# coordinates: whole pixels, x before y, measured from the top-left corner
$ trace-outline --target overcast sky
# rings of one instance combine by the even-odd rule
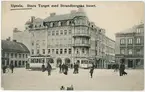
[[[19,30],[23,31],[25,22],[30,19],[31,16],[35,16],[36,18],[38,17],[43,19],[49,16],[49,13],[56,12],[56,14],[63,14],[68,13],[72,10],[76,10],[77,9],[76,7],[70,8],[71,7],[64,8],[60,7],[54,8],[47,7],[49,8],[41,8],[37,7],[31,9],[33,10],[15,10],[11,11],[11,4],[20,4],[24,6],[24,7],[28,4],[36,5],[39,4],[46,5],[51,4],[76,4],[74,5],[83,4],[89,4],[96,5],[96,7],[89,8],[91,7],[84,8],[85,11],[88,16],[89,20],[95,23],[96,25],[97,26],[106,29],[106,35],[114,40],[115,40],[115,36],[114,34],[121,31],[131,27],[136,24],[138,24],[142,21],[144,20],[144,3],[142,2],[35,2],[23,2],[17,1],[19,2],[2,2],[2,33],[1,35],[2,39],[5,39],[10,36],[11,38],[12,36],[12,32],[13,28],[17,27]]]

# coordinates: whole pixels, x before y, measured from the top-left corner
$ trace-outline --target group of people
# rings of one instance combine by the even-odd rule
[[[66,89],[65,88],[64,86],[61,86],[60,90],[70,90],[74,90],[73,85],[71,85],[71,86],[66,88]]]
[[[59,71],[60,73],[64,73],[66,76],[68,73],[68,65],[63,63],[64,64],[59,64],[59,68],[60,70]]]
[[[12,72],[13,74],[14,66],[12,62],[9,66],[4,65],[3,67],[2,65],[2,69],[3,73],[6,73],[6,69],[10,68],[9,69],[11,70],[11,74]]]

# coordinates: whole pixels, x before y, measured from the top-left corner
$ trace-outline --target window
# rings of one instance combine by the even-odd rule
[[[84,47],[82,50],[82,53],[84,53]]]
[[[42,49],[42,53],[45,54],[45,49]]]
[[[70,21],[67,21],[67,25],[70,25]]]
[[[64,49],[64,53],[66,54],[67,53],[67,49]]]
[[[50,49],[48,49],[48,55],[50,53]]]
[[[32,56],[34,53],[34,49],[31,50]]]
[[[140,38],[137,38],[137,42],[135,43],[140,44]]]
[[[35,25],[35,28],[37,28],[37,25]]]
[[[56,54],[58,54],[58,49],[56,49]]]
[[[125,49],[121,49],[120,52],[120,54],[125,54]]]
[[[52,35],[55,35],[55,31],[52,31]]]
[[[54,49],[52,49],[52,53],[54,53]]]
[[[128,44],[132,44],[132,38],[129,38],[128,40]]]
[[[121,39],[120,42],[120,44],[125,44],[125,39]]]
[[[128,52],[129,55],[132,55],[132,49],[129,49]]]
[[[34,41],[32,41],[32,46],[34,46]]]
[[[69,54],[71,54],[71,49],[69,49]]]
[[[59,26],[61,26],[61,22],[59,20],[58,25]]]
[[[23,53],[23,57],[24,59],[24,55]]]
[[[15,53],[15,58],[17,58],[17,53]]]
[[[60,30],[60,34],[63,35],[63,30]]]
[[[61,50],[63,49],[60,49],[60,53],[61,55],[63,51]]]
[[[77,50],[77,54],[79,54],[78,48]]]
[[[137,33],[141,33],[141,30],[138,28],[136,32]]]
[[[48,31],[48,36],[52,35],[51,34],[51,31]]]
[[[9,57],[9,53],[7,53],[7,57]]]
[[[42,43],[43,47],[45,44],[45,40],[43,40]]]
[[[67,30],[64,30],[64,35],[67,35]]]
[[[50,26],[51,27],[53,27],[53,23],[51,21]]]
[[[141,49],[137,49],[136,52],[137,55],[141,55]]]
[[[39,49],[37,49],[37,54],[39,54]]]
[[[59,35],[58,29],[56,32],[56,35]]]
[[[37,40],[36,43],[36,45],[39,45],[39,40]]]
[[[13,53],[11,53],[11,58],[13,58]]]
[[[19,58],[21,58],[21,54],[19,54]]]
[[[71,30],[69,30],[69,34],[71,34]]]

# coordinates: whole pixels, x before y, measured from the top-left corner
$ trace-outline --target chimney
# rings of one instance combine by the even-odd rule
[[[35,16],[31,16],[31,21],[33,24],[34,19],[35,21]]]
[[[51,18],[52,17],[56,15],[56,13],[50,13]]]
[[[15,40],[13,40],[13,42],[18,42]]]
[[[71,14],[73,14],[77,12],[76,10],[71,10]]]

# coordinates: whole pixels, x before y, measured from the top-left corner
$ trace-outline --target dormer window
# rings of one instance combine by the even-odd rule
[[[70,25],[70,21],[67,21],[67,25]]]
[[[51,27],[53,27],[54,22],[53,24],[51,21],[50,26]]]
[[[59,20],[58,25],[59,26],[61,26],[61,22]]]
[[[136,33],[141,33],[141,30],[138,28],[136,31]]]

